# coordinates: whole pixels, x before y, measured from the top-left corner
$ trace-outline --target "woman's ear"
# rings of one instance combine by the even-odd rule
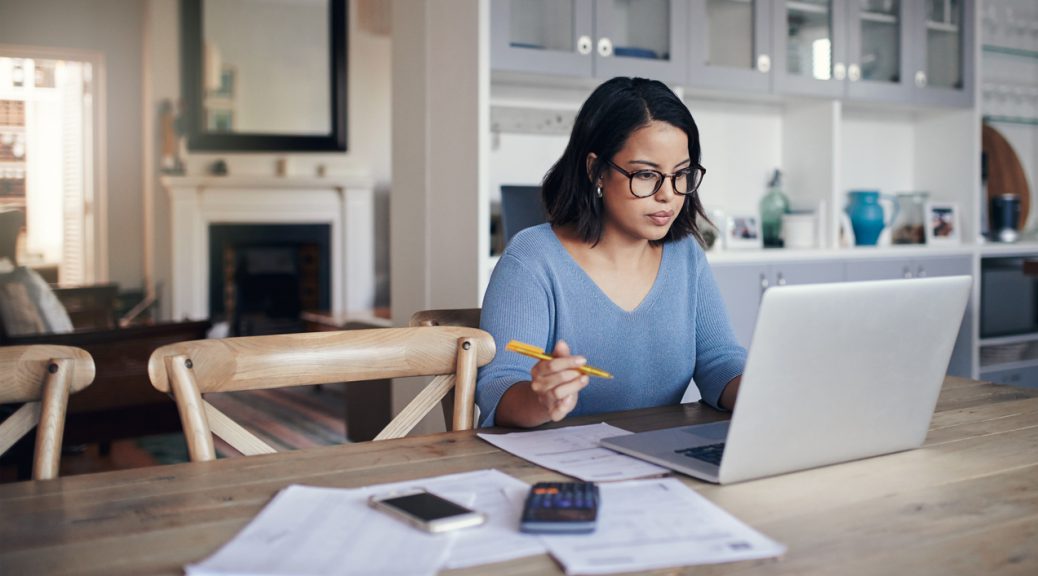
[[[597,154],[592,152],[588,154],[586,161],[586,169],[589,180],[594,184],[594,180],[595,166],[597,162]]]

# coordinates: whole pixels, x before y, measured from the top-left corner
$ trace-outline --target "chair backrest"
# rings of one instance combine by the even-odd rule
[[[428,326],[454,326],[479,328],[480,322],[481,308],[469,308],[467,309],[439,309],[418,311],[411,316],[409,324],[413,327]],[[455,410],[456,404],[453,389],[441,399],[441,406],[445,423],[449,421]]]
[[[276,451],[236,423],[203,399],[201,393],[225,392],[418,376],[436,376],[374,439],[379,440],[405,436],[451,389],[461,399],[453,416],[453,430],[472,429],[476,369],[490,362],[495,352],[494,341],[490,334],[474,328],[448,327],[422,327],[418,328],[390,328],[230,338],[184,342],[163,346],[151,354],[148,369],[151,382],[159,391],[171,393],[177,405],[192,461],[215,460],[213,434],[217,435],[243,454],[269,453]]]
[[[35,345],[0,347],[0,403],[26,403],[0,424],[0,454],[4,453],[16,442],[38,424],[33,470],[33,479],[39,480],[57,478],[68,396],[85,388],[93,381],[95,373],[94,363],[89,353],[77,347],[41,344]]]
[[[480,322],[481,308],[469,308],[467,309],[445,309],[427,310],[419,311],[413,314],[410,319],[410,326],[414,327],[425,326],[453,326],[479,328]]]

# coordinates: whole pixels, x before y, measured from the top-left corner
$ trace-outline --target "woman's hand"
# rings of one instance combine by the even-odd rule
[[[574,409],[579,393],[589,382],[589,377],[577,369],[586,364],[586,357],[571,355],[568,345],[560,339],[555,346],[553,359],[540,361],[531,368],[531,388],[540,404],[547,410],[550,421],[560,421]]]

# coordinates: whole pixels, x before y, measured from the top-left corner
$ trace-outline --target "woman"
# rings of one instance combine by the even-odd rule
[[[721,298],[697,238],[696,214],[703,210],[696,191],[704,173],[697,126],[685,105],[663,83],[637,78],[614,78],[597,87],[578,113],[567,149],[543,180],[543,197],[550,222],[521,231],[513,238],[495,268],[483,302],[481,327],[495,336],[498,352],[494,360],[480,370],[476,395],[483,425],[530,427],[576,415],[678,403],[692,379],[709,405],[724,409],[733,408],[747,352],[735,340]],[[512,339],[553,350],[554,359],[534,363],[526,357],[505,350],[505,344]],[[614,375],[614,379],[589,378],[577,369],[589,361]]]

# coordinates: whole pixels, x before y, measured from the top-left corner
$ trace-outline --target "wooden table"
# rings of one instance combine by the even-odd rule
[[[790,547],[783,559],[685,568],[691,574],[1038,574],[1038,391],[948,378],[923,449],[722,487],[681,477],[689,485],[745,522]],[[0,574],[88,573],[93,574],[180,574],[184,564],[204,558],[235,535],[282,488],[292,483],[340,487],[352,487],[493,467],[528,482],[561,477],[503,452],[464,431],[389,441],[348,445],[196,464],[182,464],[0,486]],[[611,414],[574,423],[600,421],[637,431],[722,418],[720,413],[696,404]],[[457,572],[468,574],[531,574],[560,573],[547,555]]]

